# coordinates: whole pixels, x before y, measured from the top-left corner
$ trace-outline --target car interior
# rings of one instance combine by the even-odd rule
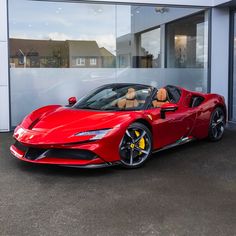
[[[169,100],[167,90],[165,88],[162,88],[158,89],[158,90],[155,97],[154,96],[154,100],[152,102],[152,106],[155,108],[159,107],[166,103],[169,103]]]
[[[152,102],[152,105],[154,108],[159,107],[166,103],[178,103],[180,99],[181,95],[181,90],[175,86],[170,85],[166,85],[168,86],[158,89],[158,90],[155,97],[154,98]]]
[[[124,97],[118,100],[117,105],[119,109],[126,109],[135,108],[145,103],[147,97],[150,93],[150,92],[142,90],[136,91],[134,88],[130,87]],[[158,89],[158,90],[152,102],[152,105],[154,108],[162,106],[163,104],[171,102],[172,103],[177,103],[180,99],[181,95],[181,91],[180,89],[176,87],[171,85],[166,85],[168,86]]]
[[[123,98],[118,101],[117,105],[120,109],[131,108],[137,107],[139,104],[139,103],[136,97],[136,90],[133,88],[129,88],[127,94],[126,92],[125,98]]]
[[[152,87],[128,86],[127,87],[109,88],[100,91],[80,104],[78,104],[78,108],[88,109],[115,110],[117,109],[122,110],[142,109],[142,108],[151,96],[152,92]],[[160,107],[166,103],[178,103],[181,97],[181,89],[175,86],[171,85],[166,86],[158,89],[155,94],[151,102],[151,106],[154,108]],[[200,105],[204,101],[204,97],[203,97],[198,94],[191,93],[185,100],[186,107],[196,107]]]
[[[127,89],[127,93],[121,98],[117,101],[117,105],[119,109],[126,109],[135,108],[144,105],[147,99],[150,95],[151,93],[151,89],[144,88],[144,89],[135,90],[135,89],[131,87]]]

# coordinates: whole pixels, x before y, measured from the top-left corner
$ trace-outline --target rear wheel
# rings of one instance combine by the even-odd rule
[[[136,123],[131,124],[127,129],[121,142],[120,147],[120,156],[122,165],[127,168],[137,168],[143,165],[150,155],[152,150],[152,136],[150,131],[145,125],[136,122]]]
[[[225,115],[223,109],[219,107],[218,107],[212,112],[209,129],[209,133],[208,137],[210,141],[219,141],[223,136],[224,131],[225,127]]]

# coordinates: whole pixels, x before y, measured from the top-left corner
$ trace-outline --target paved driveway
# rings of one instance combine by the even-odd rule
[[[107,169],[89,170],[76,169],[53,166],[42,166],[23,163],[11,157],[9,153],[9,147],[12,141],[10,134],[0,134],[0,235],[28,235],[32,236],[37,235],[90,235],[162,235],[223,235],[236,235],[236,130],[227,130],[223,140],[217,143],[210,143],[206,141],[198,141],[156,154],[144,167],[136,170],[127,170],[117,167]]]

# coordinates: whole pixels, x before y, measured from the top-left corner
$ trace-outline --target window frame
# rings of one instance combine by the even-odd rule
[[[76,64],[75,62],[76,66],[81,66],[81,67],[86,65],[86,61],[84,57],[77,57],[76,60]],[[83,63],[80,62],[83,61]]]
[[[91,58],[90,57],[89,62],[90,66],[97,66],[97,58],[95,57]],[[94,59],[95,62],[93,62]]]

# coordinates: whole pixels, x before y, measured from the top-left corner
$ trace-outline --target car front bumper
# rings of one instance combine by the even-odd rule
[[[66,147],[58,146],[53,147],[52,145],[46,146],[41,147],[33,145],[26,145],[16,140],[15,144],[11,145],[10,150],[13,156],[14,156],[20,160],[27,162],[33,163],[44,164],[50,164],[81,168],[101,168],[119,164],[119,158],[107,160],[103,158],[97,153],[101,153],[100,151],[101,146],[95,143],[88,144],[90,143],[79,145]]]

